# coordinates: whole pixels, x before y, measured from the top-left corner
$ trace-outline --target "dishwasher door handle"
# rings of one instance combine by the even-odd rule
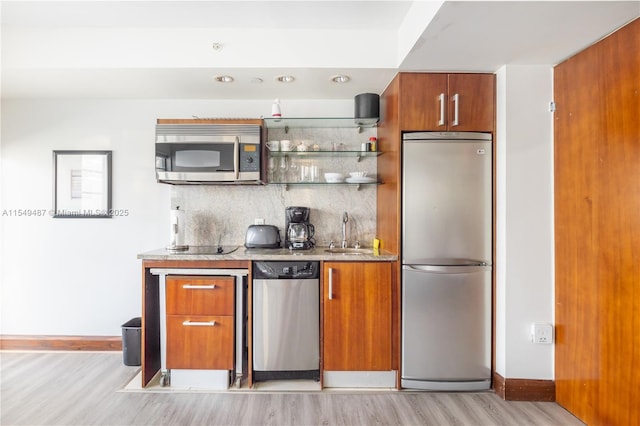
[[[328,287],[328,299],[331,300],[333,299],[333,294],[332,296],[333,290],[333,268],[328,268],[328,278],[329,282]]]

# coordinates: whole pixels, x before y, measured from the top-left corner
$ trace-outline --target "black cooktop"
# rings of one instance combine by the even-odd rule
[[[174,254],[179,254],[192,255],[196,254],[205,255],[223,255],[232,253],[238,250],[239,246],[189,246],[187,250],[173,250],[167,249],[168,252]]]

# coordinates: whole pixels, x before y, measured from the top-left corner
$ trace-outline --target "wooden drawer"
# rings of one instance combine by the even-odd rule
[[[167,276],[166,281],[166,315],[234,315],[234,299],[235,277],[172,276]]]
[[[167,320],[167,342],[166,365],[167,369],[209,369],[232,370],[234,366],[234,321],[232,316],[204,316],[182,315],[168,315]]]

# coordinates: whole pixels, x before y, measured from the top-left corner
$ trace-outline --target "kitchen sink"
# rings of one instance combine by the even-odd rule
[[[333,254],[354,255],[358,255],[373,254],[372,249],[367,249],[345,248],[327,248],[326,247],[325,252]]]

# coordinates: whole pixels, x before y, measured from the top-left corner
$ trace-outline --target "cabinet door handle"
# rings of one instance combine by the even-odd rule
[[[438,97],[440,108],[440,118],[438,122],[438,126],[443,126],[445,123],[445,94],[441,93]]]
[[[332,296],[333,290],[333,268],[328,268],[329,279],[328,298],[330,300],[334,299],[333,298],[333,294]]]
[[[200,285],[186,284],[181,287],[184,289],[215,289],[216,287],[217,286],[213,284],[211,285]]]
[[[455,93],[457,94],[454,94],[452,99],[454,104],[454,118],[452,122],[452,126],[457,126],[459,123],[459,94]]]
[[[216,321],[205,321],[203,322],[186,320],[182,323],[184,327],[185,326],[214,326],[216,325]]]

